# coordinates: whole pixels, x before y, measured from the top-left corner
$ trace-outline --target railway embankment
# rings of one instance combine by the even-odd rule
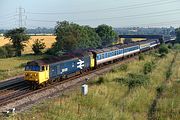
[[[97,77],[92,77],[87,84],[90,86],[88,94],[84,97],[81,93],[80,85],[82,84],[81,82],[77,85],[73,87],[68,87],[63,91],[56,92],[55,94],[48,95],[43,97],[42,95],[48,94],[53,92],[53,90],[45,91],[38,95],[37,93],[34,97],[31,96],[24,101],[30,101],[25,104],[19,105],[19,109],[25,112],[15,114],[9,117],[9,119],[22,119],[24,120],[37,119],[41,120],[46,119],[104,119],[123,119],[132,120],[136,119],[141,120],[154,118],[155,119],[166,119],[175,120],[179,118],[179,106],[178,102],[179,98],[179,81],[178,83],[179,76],[180,54],[172,50],[170,53],[163,57],[158,57],[152,52],[148,53],[144,55],[144,59],[140,60],[132,61],[120,66],[115,65],[116,67],[102,75],[101,71],[93,75]],[[157,101],[153,109],[152,106],[155,100]],[[57,90],[62,90],[59,88],[55,87],[53,88]],[[34,101],[33,98],[41,98]],[[157,99],[156,99],[158,94],[161,96]],[[152,69],[149,67],[152,63]],[[160,95],[157,91],[162,92]],[[156,112],[149,112],[153,110]],[[86,78],[82,78],[82,82],[83,80]],[[22,103],[19,100],[18,103]],[[13,104],[9,105],[13,107]],[[142,79],[146,79],[145,81]],[[117,81],[122,80],[124,81]]]
[[[145,55],[144,60],[136,61],[131,62],[122,67],[118,67],[103,75],[99,77],[93,78],[89,82],[89,92],[87,96],[82,96],[81,92],[80,87],[77,87],[72,90],[68,92],[64,92],[60,97],[54,98],[50,100],[42,102],[35,106],[27,112],[20,113],[10,117],[14,119],[26,119],[28,120],[32,118],[37,119],[98,119],[123,119],[132,120],[136,119],[141,120],[147,119],[149,114],[149,109],[157,95],[157,88],[159,88],[167,76],[167,71],[169,71],[169,66],[171,65],[176,74],[172,73],[171,80],[172,80],[174,75],[178,78],[178,66],[180,64],[176,58],[175,63],[171,64],[173,60],[175,52],[172,51],[164,57],[157,58],[154,54],[149,54]],[[173,120],[178,118],[178,109],[177,102],[178,94],[171,93],[170,90],[172,90],[175,85],[175,92],[177,92],[177,87],[178,85],[173,82],[165,91],[161,97],[157,102],[157,111],[158,115],[160,115],[162,119],[168,117]],[[144,75],[144,68],[145,64],[153,62],[152,61],[156,62],[155,63],[152,71],[145,75],[148,79],[145,83],[141,81],[130,81],[132,80],[129,74],[137,76],[140,78]],[[171,112],[165,114],[163,107],[162,106],[168,106],[171,102]],[[161,102],[167,99],[166,94],[171,94],[167,97],[177,95],[164,105]],[[121,78],[126,78],[123,80],[129,80],[124,82],[119,82],[116,80]],[[129,85],[135,86],[129,89]],[[179,55],[178,53],[177,59]],[[163,116],[164,114],[167,116]]]

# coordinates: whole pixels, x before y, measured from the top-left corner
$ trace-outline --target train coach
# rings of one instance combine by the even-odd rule
[[[94,54],[95,58],[94,57],[95,61],[95,66],[98,66],[103,64],[106,63],[116,60],[122,59],[124,57],[132,54],[137,53],[140,51],[139,46],[139,44],[137,43],[130,43],[132,44],[122,45],[116,45],[111,47],[100,49],[91,50],[92,53]]]
[[[34,86],[41,85],[43,85],[49,82],[58,80],[62,80],[69,77],[76,75],[89,70],[94,69],[102,65],[107,63],[111,63],[113,61],[119,60],[124,58],[125,57],[133,55],[143,51],[151,49],[159,45],[159,40],[145,40],[147,41],[142,41],[133,43],[120,45],[116,45],[109,47],[101,49],[96,49],[85,51],[79,51],[74,52],[58,57],[51,57],[44,59],[32,61],[28,62],[25,68],[25,75],[24,79],[29,82]]]

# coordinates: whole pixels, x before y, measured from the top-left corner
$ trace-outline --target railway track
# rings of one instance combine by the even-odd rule
[[[66,88],[67,89],[71,87],[77,85],[75,84],[82,83],[85,79],[87,77],[92,76],[92,77],[103,74],[105,72],[107,72],[111,70],[121,64],[123,64],[134,60],[138,57],[137,56],[133,56],[135,57],[128,58],[122,61],[118,61],[113,63],[114,64],[109,64],[94,70],[86,72],[77,76],[72,77],[62,81],[53,83],[54,84],[50,84],[46,87],[40,89],[34,90],[35,91],[29,89],[28,85],[22,82],[11,84],[11,87],[10,85],[5,87],[0,86],[0,111],[2,111],[8,108],[8,104],[12,104],[19,100],[21,100],[25,98],[32,98],[28,96],[32,96],[34,95],[39,96],[37,94],[43,93],[44,92],[48,90],[50,90],[52,92],[47,95],[46,96],[42,94],[42,98],[43,96],[44,98],[51,95],[52,94],[56,92],[54,91],[62,91]],[[26,101],[22,102],[23,105],[29,102],[29,103],[33,101],[31,99],[30,101]],[[2,90],[6,91],[4,93],[2,92],[1,94],[1,90]],[[22,105],[18,103],[18,105],[16,104],[17,106],[21,106]],[[7,92],[9,90],[12,92]],[[37,97],[37,99],[41,99],[38,97]],[[56,90],[52,90],[50,89],[54,89]],[[24,86],[24,87],[21,86],[25,85]],[[74,81],[77,80],[76,82]],[[56,87],[59,86],[61,87]],[[1,89],[4,88],[6,89]]]
[[[25,93],[28,91],[30,91],[30,88],[26,82],[18,79],[16,81],[15,79],[13,80],[2,82],[0,84],[0,105],[9,99],[15,98],[15,97]]]
[[[0,82],[0,90],[2,90],[7,89],[20,84],[25,83],[25,80],[24,82],[23,77],[19,77],[21,78],[13,79],[8,81]]]

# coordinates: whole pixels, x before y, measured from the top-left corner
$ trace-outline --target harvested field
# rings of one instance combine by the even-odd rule
[[[27,45],[23,53],[25,54],[30,53],[32,53],[32,48],[31,50],[32,45],[36,39],[44,39],[45,45],[46,43],[46,48],[50,48],[51,46],[55,41],[56,36],[31,36],[30,40],[27,42]],[[0,46],[2,46],[8,43],[10,43],[9,39],[2,37],[0,37]]]
[[[9,39],[5,39],[4,37],[0,37],[0,46],[4,46],[5,44],[9,43]]]

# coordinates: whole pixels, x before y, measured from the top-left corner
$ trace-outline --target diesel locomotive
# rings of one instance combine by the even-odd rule
[[[161,42],[157,39],[153,39],[155,40],[149,40],[131,43],[130,44],[114,45],[113,46],[100,49],[95,49],[83,51],[84,52],[80,51],[73,52],[70,54],[66,54],[59,57],[51,57],[33,61],[28,62],[26,66],[25,67],[25,75],[24,79],[33,85],[38,86],[43,85],[50,82],[58,80],[62,80],[89,70],[94,69],[104,64],[117,60],[122,59],[125,57],[140,53],[141,52],[146,51],[158,46]]]

